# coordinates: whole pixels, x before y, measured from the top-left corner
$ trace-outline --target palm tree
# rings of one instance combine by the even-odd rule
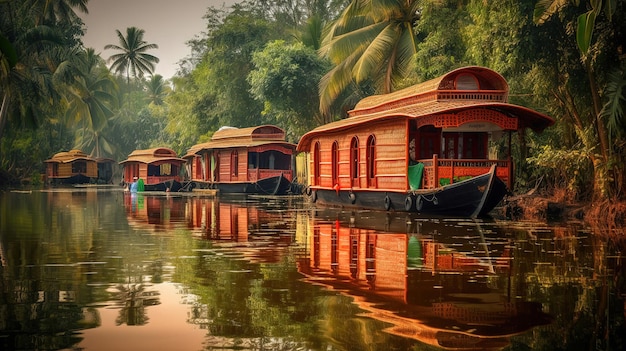
[[[355,83],[359,84],[370,81],[377,93],[388,93],[394,89],[398,81],[407,76],[413,55],[417,52],[417,41],[413,27],[420,17],[419,0],[353,0],[339,17],[327,27],[320,51],[321,55],[329,59],[335,66],[320,82],[320,109],[325,113],[329,113],[331,107],[339,97],[346,94],[346,90]]]
[[[126,38],[118,29],[116,31],[119,41],[119,45],[109,44],[105,46],[105,50],[110,49],[116,50],[120,52],[110,56],[108,60],[112,62],[111,69],[117,73],[125,73],[127,78],[127,82],[129,82],[130,74],[135,78],[140,77],[147,73],[151,74],[154,72],[156,65],[159,61],[157,57],[147,53],[148,50],[157,49],[158,45],[154,44],[150,44],[143,40],[144,30],[133,27],[128,27],[126,33]]]
[[[108,121],[113,115],[111,108],[115,102],[115,94],[116,87],[101,57],[95,53],[93,49],[86,49],[88,50],[78,52],[75,58],[57,70],[57,76],[65,75],[71,77],[71,80],[66,84],[67,90],[66,98],[68,102],[68,108],[66,114],[68,121],[74,124],[82,123],[84,130],[98,131],[105,127]]]
[[[53,54],[54,50],[49,45],[45,49],[41,43],[45,42],[51,44],[58,43],[61,39],[56,33],[46,26],[37,26],[15,34],[11,37],[2,37],[0,32],[1,51],[0,56],[0,137],[2,137],[6,124],[10,120],[20,126],[37,127],[39,117],[47,114],[42,110],[53,107],[59,100],[60,96],[56,90],[50,77],[50,71],[57,63],[58,58]]]
[[[9,119],[20,125],[37,126],[39,116],[51,115],[49,110],[57,106],[61,97],[50,77],[60,63],[59,54],[71,41],[71,34],[61,32],[59,24],[71,33],[77,33],[78,17],[72,9],[77,8],[87,14],[86,4],[89,0],[25,0],[21,1],[0,1],[0,72],[0,138]]]
[[[35,25],[47,24],[68,23],[75,23],[79,18],[75,13],[74,8],[78,9],[82,12],[86,14],[88,13],[87,4],[89,0],[25,0],[23,5],[32,9],[35,16]]]
[[[146,83],[147,95],[147,100],[151,103],[158,106],[163,104],[165,97],[169,91],[169,86],[162,76],[158,74],[151,76],[151,79]]]

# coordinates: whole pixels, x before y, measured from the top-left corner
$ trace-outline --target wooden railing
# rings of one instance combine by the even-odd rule
[[[451,184],[465,179],[483,174],[488,173],[492,165],[497,165],[496,174],[507,186],[510,190],[512,183],[512,163],[510,159],[506,160],[470,159],[439,159],[436,155],[431,159],[423,159],[419,160],[424,166],[421,189],[431,189],[442,185]]]

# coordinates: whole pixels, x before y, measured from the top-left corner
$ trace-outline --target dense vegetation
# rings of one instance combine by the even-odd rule
[[[57,152],[77,148],[96,156],[123,160],[133,149],[166,145],[181,153],[197,142],[206,141],[215,130],[224,125],[240,127],[269,123],[285,127],[292,142],[314,126],[345,116],[345,112],[364,96],[391,91],[434,77],[461,66],[482,65],[500,72],[511,84],[511,102],[544,112],[556,119],[556,125],[540,135],[521,135],[516,144],[518,193],[533,187],[542,179],[542,185],[561,192],[568,201],[604,201],[623,200],[625,194],[626,122],[624,118],[626,75],[626,24],[624,0],[571,0],[405,0],[287,0],[245,1],[228,8],[208,8],[205,16],[207,29],[188,42],[192,54],[180,61],[178,74],[169,81],[152,73],[159,59],[149,54],[156,44],[143,42],[143,30],[136,28],[119,31],[108,47],[117,51],[111,58],[103,58],[81,44],[84,27],[77,13],[88,11],[88,0],[0,0],[0,176],[3,184],[37,177],[43,170],[43,161]]]

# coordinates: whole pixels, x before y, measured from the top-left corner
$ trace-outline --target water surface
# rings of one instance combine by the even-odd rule
[[[438,219],[382,212],[315,208],[298,197],[269,198],[205,197],[178,195],[129,194],[112,188],[0,193],[0,349],[5,350],[439,350],[443,349],[492,350],[623,349],[625,284],[622,266],[624,248],[575,223],[548,224],[487,220]]]

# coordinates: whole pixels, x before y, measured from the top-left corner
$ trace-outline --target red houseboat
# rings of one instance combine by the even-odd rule
[[[285,132],[280,128],[270,125],[264,125],[255,127],[243,128],[223,127],[214,133],[210,142],[195,145],[189,149],[184,157],[187,161],[187,169],[191,179],[191,187],[214,189],[218,189],[220,193],[232,193],[274,195],[282,195],[290,192],[293,175],[293,156],[296,145],[285,141]]]
[[[505,155],[497,155],[488,148],[490,144],[506,137],[510,147],[511,133],[527,128],[540,131],[553,124],[553,120],[547,116],[527,108],[508,103],[508,83],[500,74],[487,68],[471,66],[454,70],[438,78],[389,94],[369,97],[361,100],[349,114],[348,118],[321,126],[305,134],[297,145],[297,150],[309,154],[309,185],[306,191],[313,202],[387,210],[393,210],[462,217],[475,217],[486,215],[501,201],[513,184],[513,164],[509,152]]]
[[[119,163],[124,166],[123,177],[124,182],[128,184],[134,182],[139,179],[143,180],[145,191],[178,191],[182,189],[180,171],[185,162],[183,158],[178,158],[176,153],[168,148],[163,147],[157,148],[133,151],[127,159]]]

